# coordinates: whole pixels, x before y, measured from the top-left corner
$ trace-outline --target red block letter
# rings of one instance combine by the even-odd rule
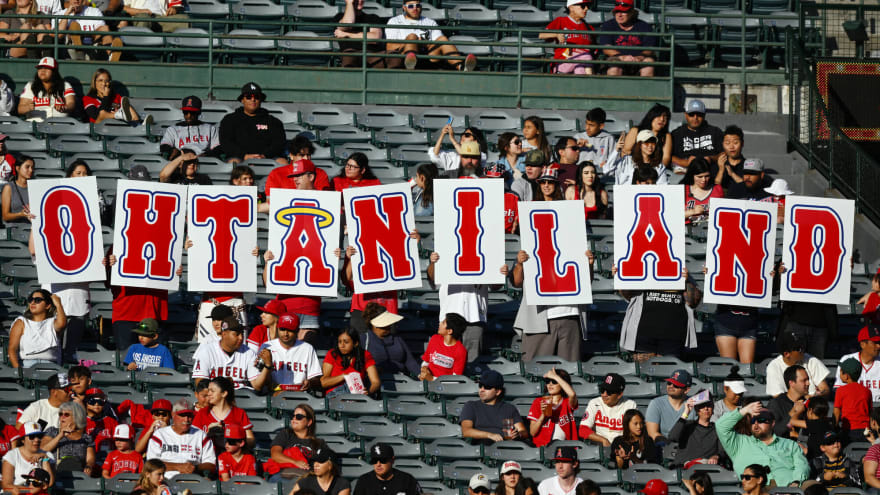
[[[738,294],[742,290],[743,295],[750,297],[763,297],[767,287],[763,269],[765,260],[769,254],[765,249],[765,239],[771,228],[771,216],[764,212],[754,211],[745,212],[745,222],[742,211],[737,210],[720,209],[715,211],[715,227],[717,231],[716,244],[713,249],[716,259],[716,271],[710,278],[710,290],[714,293],[733,295]]]
[[[40,215],[42,219],[41,234],[49,263],[57,270],[66,274],[76,274],[85,269],[91,262],[94,250],[92,235],[96,228],[91,222],[90,211],[84,196],[74,188],[62,186],[49,190],[42,200]]]
[[[832,290],[839,281],[845,257],[844,235],[844,227],[838,215],[829,208],[817,206],[794,206],[791,212],[791,220],[794,227],[794,233],[791,248],[793,264],[788,280],[789,290],[801,292],[826,293]]]
[[[558,228],[557,215],[552,211],[533,211],[531,215],[532,229],[535,235],[535,248],[534,255],[538,264],[536,280],[536,291],[542,295],[553,295],[576,294],[580,292],[578,266],[573,262],[564,263],[560,266],[560,252],[557,246],[556,237]]]
[[[457,189],[455,193],[455,205],[458,212],[458,225],[455,233],[458,240],[458,253],[456,254],[454,266],[457,274],[462,275],[475,275],[482,274],[484,270],[484,256],[479,247],[479,243],[483,230],[480,220],[480,214],[483,204],[483,195],[480,189]]]
[[[621,279],[636,280],[643,280],[647,278],[647,266],[646,259],[649,255],[655,258],[654,269],[655,277],[659,279],[679,279],[682,272],[681,261],[673,257],[671,242],[672,237],[663,220],[664,206],[662,195],[652,194],[637,194],[635,198],[635,205],[636,213],[635,224],[629,234],[629,246],[627,255],[619,262],[618,272]]]
[[[415,277],[415,266],[409,252],[409,234],[405,227],[405,215],[410,199],[399,193],[394,193],[378,197],[358,197],[351,201],[351,212],[356,225],[348,227],[355,228],[354,242],[362,258],[357,268],[363,283],[373,283],[386,281],[389,277],[393,280],[405,280]]]
[[[318,226],[319,218],[316,214],[302,213],[294,213],[287,231],[281,241],[282,251],[277,262],[271,265],[269,275],[272,283],[280,285],[299,285],[299,269],[298,264],[303,259],[307,265],[305,280],[305,286],[325,287],[335,284],[334,272],[324,256],[326,244]],[[316,200],[293,200],[291,206],[316,209],[320,206]]]
[[[192,202],[194,210],[191,214],[194,225],[212,227],[210,238],[212,249],[212,258],[209,266],[208,277],[213,282],[233,282],[238,278],[237,264],[233,258],[233,252],[237,237],[234,231],[235,224],[243,226],[252,225],[252,199],[248,196],[241,196],[233,198],[227,196],[213,197],[205,195],[197,195]]]
[[[180,198],[177,194],[129,190],[125,194],[123,204],[126,214],[125,224],[121,233],[124,245],[123,255],[119,261],[119,275],[130,277],[151,278],[169,280],[174,276],[175,267],[172,257],[171,248],[176,238],[174,227],[174,220],[180,209]],[[151,252],[148,257],[147,250],[148,245]]]

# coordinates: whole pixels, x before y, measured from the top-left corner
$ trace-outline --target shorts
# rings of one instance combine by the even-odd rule
[[[725,326],[717,322],[713,322],[715,336],[718,337],[724,336],[725,337],[733,337],[739,339],[757,340],[757,328],[755,327],[739,330]]]
[[[299,327],[303,329],[312,329],[316,330],[320,329],[320,324],[319,317],[314,315],[308,315],[300,313],[293,313],[298,316],[299,320]]]

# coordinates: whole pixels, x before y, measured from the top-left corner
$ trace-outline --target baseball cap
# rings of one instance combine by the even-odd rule
[[[841,441],[837,433],[833,431],[827,431],[824,435],[821,441],[821,445],[829,445]]]
[[[34,68],[44,68],[42,67],[53,69],[57,69],[58,65],[56,59],[52,57],[43,57]]]
[[[757,414],[753,416],[752,420],[764,420],[775,421],[775,417],[769,409],[764,408],[759,410]]]
[[[862,370],[862,366],[858,359],[852,358],[848,358],[841,362],[840,362],[838,366],[840,371],[849,375],[852,379],[857,380],[861,376]]]
[[[657,137],[650,129],[644,129],[638,132],[636,142],[646,142],[650,140],[657,141]]]
[[[605,375],[604,379],[597,385],[600,392],[605,391],[611,394],[621,393],[625,388],[625,379],[620,375],[616,373],[610,373]]]
[[[372,319],[369,323],[374,326],[378,328],[386,328],[390,326],[395,324],[403,319],[403,317],[397,314],[392,313],[389,311],[385,311]]]
[[[463,157],[481,157],[481,152],[479,143],[475,141],[466,141],[468,142],[461,143],[459,155]]]
[[[867,341],[880,342],[880,328],[876,325],[872,324],[864,327],[860,330],[857,337],[859,342],[863,341]]]
[[[241,93],[237,99],[240,101],[246,96],[251,95],[257,95],[260,100],[264,101],[266,100],[266,96],[262,91],[260,86],[254,82],[249,82],[242,86]]]
[[[578,461],[578,457],[577,448],[573,446],[561,446],[556,449],[554,456],[553,461],[572,462]]]
[[[94,388],[90,388],[85,391],[85,395],[86,397],[95,396],[105,396],[105,394],[100,388],[92,387]]]
[[[743,173],[758,174],[762,173],[764,170],[764,163],[762,159],[756,158],[746,159],[743,164]]]
[[[546,180],[550,180],[558,182],[558,168],[554,167],[544,167],[541,175],[538,179],[538,181]]]
[[[141,320],[137,327],[132,329],[132,333],[146,336],[153,335],[158,333],[158,323],[155,319],[151,318],[146,318]]]
[[[172,405],[170,401],[166,399],[156,399],[152,404],[150,410],[152,411],[159,410],[172,411]]]
[[[567,0],[566,5],[566,7],[569,7],[575,5],[585,4],[589,4],[590,2],[589,1],[581,0]]]
[[[26,422],[22,424],[19,430],[19,437],[23,437],[35,435],[42,435],[43,431],[39,423],[35,422]]]
[[[470,479],[468,486],[471,490],[475,490],[479,488],[483,488],[490,491],[490,485],[489,480],[487,476],[481,473],[475,473]]]
[[[692,378],[689,372],[683,369],[679,369],[674,371],[671,377],[666,379],[665,382],[671,383],[677,387],[682,388],[690,387],[692,384]]]
[[[497,370],[487,369],[481,373],[478,382],[479,384],[484,386],[487,388],[499,389],[503,388],[504,384],[504,378]]]
[[[292,167],[292,173],[288,175],[288,179],[294,177],[310,172],[315,173],[316,169],[314,164],[311,160],[305,159],[301,159],[293,162]]]
[[[298,330],[300,322],[298,315],[291,313],[287,313],[280,316],[277,326],[284,329],[291,330]]]
[[[222,320],[221,327],[221,331],[231,331],[239,333],[242,333],[244,330],[237,318],[230,316]]]
[[[31,479],[35,480],[43,484],[49,484],[51,479],[50,473],[45,470],[41,468],[34,468],[27,474],[22,477],[27,480]]]
[[[257,309],[263,312],[275,315],[276,316],[280,316],[287,312],[286,307],[281,301],[276,299],[272,299],[267,302],[264,306],[257,306]]]
[[[669,492],[667,483],[659,479],[652,479],[646,484],[644,488],[638,491],[638,493],[643,493],[647,495],[668,495]]]
[[[133,437],[133,432],[131,426],[127,424],[120,424],[115,427],[113,437],[115,439],[120,439],[131,440]]]
[[[524,166],[536,166],[543,167],[546,163],[546,158],[543,152],[539,150],[535,149],[527,152],[524,159]]]
[[[634,7],[634,0],[617,0],[614,7],[613,12],[624,12],[632,10]]]
[[[781,196],[795,194],[791,189],[788,183],[785,179],[774,179],[770,186],[764,189],[767,192],[775,196]]]
[[[232,308],[226,305],[218,304],[212,308],[210,316],[206,317],[215,320],[222,320],[226,318],[234,315]]]
[[[195,95],[184,97],[181,103],[181,110],[186,111],[201,112],[202,108],[202,102],[200,98]]]
[[[48,377],[47,382],[47,387],[49,390],[56,389],[66,389],[69,385],[69,381],[66,373],[58,373]]]
[[[172,408],[172,413],[180,415],[189,414],[194,415],[195,413],[189,401],[185,398],[181,398],[175,402]]]
[[[151,177],[149,172],[147,168],[143,165],[135,165],[128,171],[128,179],[133,180],[146,181],[150,181]]]
[[[503,177],[505,172],[505,166],[499,163],[489,164],[484,170],[485,177],[490,178],[499,178]]]
[[[314,462],[323,463],[335,459],[336,455],[334,451],[327,447],[318,447],[312,454],[309,458],[309,462]]]
[[[689,114],[694,113],[705,114],[706,112],[705,106],[703,102],[698,99],[694,99],[689,102],[686,106],[685,113]]]
[[[386,461],[394,458],[394,451],[390,444],[384,443],[377,443],[372,445],[370,449],[371,459],[372,462],[376,462],[377,460],[381,460]]]
[[[500,470],[500,474],[505,474],[509,472],[517,472],[521,473],[522,469],[521,465],[516,461],[506,461],[502,466]]]
[[[241,425],[233,423],[225,424],[224,433],[224,437],[227,439],[239,440],[245,438],[245,432]]]

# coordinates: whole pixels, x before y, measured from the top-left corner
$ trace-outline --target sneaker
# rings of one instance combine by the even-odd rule
[[[122,53],[121,51],[111,50],[108,58],[110,62],[115,62],[120,60]],[[118,48],[122,47],[123,43],[120,38],[116,38],[111,42],[111,47]]]
[[[416,54],[413,52],[408,52],[404,59],[404,65],[407,70],[413,70],[416,66],[418,62]]]
[[[153,115],[149,114],[143,119],[142,124],[143,125],[147,127],[148,130],[152,125],[153,125],[154,121]]]
[[[477,64],[477,57],[473,54],[468,54],[465,59],[463,65],[463,71],[469,72],[474,70]]]
[[[129,123],[132,119],[131,103],[128,97],[122,97],[121,102],[121,109],[123,113],[124,118],[123,120]]]

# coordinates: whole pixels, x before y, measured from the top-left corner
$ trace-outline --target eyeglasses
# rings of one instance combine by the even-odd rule
[[[155,410],[157,411],[153,411],[150,413],[154,416],[166,417],[170,416],[170,412],[163,410]]]
[[[177,413],[176,415],[183,418],[187,418],[192,419],[194,418],[194,414],[192,413]]]
[[[243,443],[245,441],[241,439],[227,439],[226,442],[227,444],[232,445],[239,445]]]
[[[419,3],[411,3],[409,4],[405,4],[404,7],[408,9],[421,9],[421,4]]]
[[[259,96],[255,94],[248,94],[243,96],[243,99],[248,100],[250,99],[259,100]]]
[[[36,297],[32,296],[28,298],[28,302],[33,303],[42,303],[46,301],[46,299],[42,297]]]
[[[61,412],[60,414],[59,412],[59,417],[71,417],[72,415],[72,413],[68,412]]]
[[[346,164],[345,167],[347,169],[360,169],[361,167],[359,165],[355,164]]]
[[[741,480],[748,481],[754,478],[758,478],[759,477],[755,475],[745,474],[741,474],[740,477]]]
[[[543,380],[544,384],[551,384],[556,385],[558,384],[557,380],[549,378],[544,378]]]
[[[387,464],[392,462],[392,459],[390,458],[379,457],[377,458],[372,459],[372,464],[380,463],[383,464]]]
[[[95,397],[87,399],[86,403],[89,405],[99,405],[103,406],[106,402],[106,400],[102,398],[98,397]]]
[[[307,415],[303,414],[294,414],[293,417],[294,419],[299,420],[303,420],[308,418]]]

